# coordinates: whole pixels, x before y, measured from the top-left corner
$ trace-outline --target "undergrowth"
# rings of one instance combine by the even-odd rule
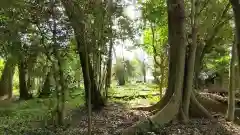
[[[11,135],[20,134],[49,135],[56,134],[56,132],[61,132],[57,130],[59,129],[54,130],[50,129],[46,122],[52,119],[52,112],[55,108],[56,104],[56,98],[45,98],[41,99],[39,98],[35,98],[30,100],[24,101],[16,101],[12,102],[8,101],[4,101],[0,102],[0,134],[4,134]],[[136,96],[141,95],[147,95],[158,92],[156,85],[137,84],[121,86],[113,86],[109,91],[109,96],[127,96],[124,98],[118,98],[120,99],[113,98],[109,98],[110,102],[115,101],[126,103],[135,104],[138,102],[146,102],[155,103],[159,100],[159,96],[146,96],[146,99],[140,98]],[[74,109],[79,107],[79,106],[84,104],[84,95],[83,90],[73,90],[70,92],[66,101],[66,112]],[[67,113],[66,115],[66,120],[67,119]],[[59,130],[62,130],[61,127]]]
[[[21,134],[24,130],[24,134],[25,133],[32,130],[37,134],[43,132],[45,133],[44,129],[39,129],[39,127],[43,127],[44,123],[49,120],[52,119],[52,112],[55,108],[56,104],[56,99],[54,98],[45,98],[41,99],[39,98],[35,98],[30,100],[24,101],[16,101],[12,102],[8,101],[1,101],[0,106],[0,134],[12,134],[16,133]],[[80,105],[84,103],[83,95],[82,92],[75,91],[67,98],[66,103],[66,110],[70,110],[80,106]]]

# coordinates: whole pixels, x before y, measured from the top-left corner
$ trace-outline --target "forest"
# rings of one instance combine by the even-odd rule
[[[240,135],[240,74],[240,0],[234,0],[103,0],[0,0],[0,135],[7,135]]]

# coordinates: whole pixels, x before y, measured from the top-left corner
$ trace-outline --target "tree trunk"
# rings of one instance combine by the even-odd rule
[[[232,6],[234,16],[235,26],[235,32],[236,42],[237,55],[238,66],[239,67],[238,70],[240,70],[240,1],[238,0],[229,0]],[[232,74],[230,75],[231,79],[230,77],[229,93],[231,91],[230,95],[229,96],[229,100],[228,111],[227,115],[228,114],[227,118],[230,120],[233,120],[234,114],[234,105],[236,104],[232,103],[234,100],[234,76],[236,79],[235,73],[233,73],[235,69],[232,69],[235,67],[231,67],[232,71],[233,70],[232,72],[230,71]],[[233,57],[231,63],[234,60]],[[236,52],[234,53],[232,54],[235,54]],[[234,46],[233,49],[234,51]],[[233,45],[235,45],[234,43]],[[232,85],[232,87],[230,86]],[[231,104],[230,102],[231,100]],[[230,88],[231,87],[231,90]]]
[[[7,96],[9,98],[13,97],[12,96],[12,92],[13,78],[15,67],[15,63],[13,59],[14,58],[8,58],[5,63],[3,71],[1,76],[0,85],[0,97],[4,97]]]
[[[81,51],[80,54],[79,52],[80,58],[82,69],[84,81],[85,91],[85,98],[87,102],[88,100],[88,91],[89,87],[88,89],[89,84],[92,84],[90,85],[91,91],[91,101],[94,109],[100,109],[104,106],[104,102],[99,89],[97,89],[96,81],[95,81],[93,73],[93,70],[89,60],[89,56],[88,55],[84,55]],[[84,68],[86,67],[86,64],[89,64],[88,69]],[[90,78],[88,81],[87,77],[87,74],[89,74],[89,78]],[[89,73],[86,72],[89,71]],[[89,61],[86,61],[87,60]],[[90,80],[90,83],[89,81]]]
[[[94,109],[101,109],[104,105],[104,101],[102,97],[99,89],[97,89],[97,85],[93,74],[93,68],[91,64],[90,63],[89,55],[86,55],[83,50],[86,43],[85,42],[85,32],[84,34],[85,28],[85,24],[84,19],[85,17],[83,12],[78,2],[73,0],[61,0],[62,3],[65,9],[65,11],[67,15],[70,20],[72,27],[73,27],[77,43],[77,46],[81,64],[83,74],[85,90],[85,97],[86,101],[88,101],[88,84],[92,83],[91,84],[90,89],[91,87],[91,102],[93,106]],[[88,70],[85,68],[86,66],[87,63],[89,65],[89,69]],[[87,79],[87,74],[89,74],[90,80],[91,82]],[[89,71],[89,73],[86,72]],[[87,106],[87,102],[86,103]]]
[[[237,46],[238,59],[239,67],[240,65],[240,4],[239,0],[230,0],[230,2],[231,2],[234,15],[235,25],[236,42]],[[240,68],[239,69],[240,71]]]
[[[183,83],[184,70],[185,58],[186,47],[184,34],[184,19],[185,15],[184,10],[184,1],[182,0],[169,0],[167,1],[168,9],[168,25],[169,33],[170,55],[170,59],[168,85],[168,91],[174,92],[170,96],[169,102],[156,114],[149,119],[145,121],[139,123],[123,131],[123,135],[133,135],[135,134],[137,130],[146,129],[144,130],[149,130],[151,127],[151,123],[154,124],[161,125],[170,122],[178,113],[180,109],[182,93]]]
[[[110,39],[110,43],[108,55],[107,70],[106,77],[106,81],[105,88],[106,86],[105,91],[105,96],[107,99],[108,95],[108,87],[109,89],[111,84],[112,70],[112,60],[113,46],[113,39]]]
[[[195,66],[194,73],[194,84],[196,89],[200,89],[201,87],[199,76],[202,69],[202,61],[201,56],[204,46],[205,45],[199,44],[197,46],[195,57],[195,64],[194,68]]]
[[[60,125],[64,125],[65,111],[65,98],[66,100],[65,96],[66,90],[64,78],[64,74],[61,61],[62,61],[62,60],[59,55],[56,49],[55,51],[55,56],[57,59],[58,72],[59,76],[59,83],[58,83],[61,87],[60,86],[60,91],[58,91],[61,96],[60,105],[62,107],[59,107],[58,114],[58,124]]]
[[[230,71],[229,82],[228,99],[228,103],[227,116],[227,120],[232,121],[234,120],[235,104],[235,98],[236,82],[236,75],[235,77],[236,71],[236,60],[237,54],[236,43],[234,42],[232,46],[232,50],[231,53],[232,55],[230,63]]]
[[[143,80],[145,84],[147,80],[146,79],[146,66],[145,59],[142,63],[142,67],[143,79]]]
[[[187,119],[189,118],[189,112],[190,100],[193,87],[194,71],[195,60],[197,45],[197,24],[196,24],[198,20],[196,18],[196,14],[195,14],[197,10],[196,9],[198,5],[196,5],[200,2],[195,2],[195,0],[192,0],[191,3],[192,7],[191,8],[191,18],[192,36],[192,42],[189,48],[188,53],[188,58],[186,62],[187,70],[185,73],[186,75],[186,77],[184,89],[183,104],[183,112]]]
[[[160,80],[159,84],[160,94],[160,98],[162,98],[163,92],[163,87],[165,80],[165,59],[163,54],[161,57],[160,72]]]
[[[110,88],[112,76],[112,65],[113,45],[114,38],[112,37],[114,36],[113,33],[114,35],[112,28],[113,24],[112,19],[113,12],[112,14],[113,6],[113,2],[112,0],[108,0],[107,7],[107,13],[110,25],[109,23],[109,25],[111,32],[111,36],[112,36],[110,40],[110,43],[108,53],[107,71],[106,75],[105,94],[106,99],[108,96],[108,88]]]
[[[19,71],[19,87],[20,99],[26,100],[31,98],[31,96],[28,92],[26,79],[27,75],[27,71],[26,64],[23,60],[20,60],[18,67]]]
[[[112,47],[113,45],[112,42],[109,48],[109,53],[107,66],[107,70],[106,83],[106,87],[109,88],[111,83],[112,69]]]
[[[125,81],[126,78],[125,73],[126,75],[125,70],[125,69],[124,65],[120,65],[123,63],[119,63],[122,61],[117,61],[116,68],[116,76],[118,81],[118,85],[121,86],[125,85],[126,79]]]
[[[132,126],[127,129],[123,131],[123,135],[133,135],[139,130],[149,130],[153,127],[150,126],[154,124],[158,125],[162,125],[169,122],[173,119],[177,117],[184,121],[186,120],[186,114],[183,109],[187,112],[190,111],[185,109],[190,107],[184,107],[183,101],[187,103],[191,101],[192,106],[196,107],[195,111],[199,111],[208,117],[212,118],[206,109],[199,103],[195,97],[195,93],[192,90],[191,86],[188,88],[183,84],[190,84],[194,81],[190,81],[187,79],[193,79],[193,75],[191,78],[186,76],[184,72],[185,66],[186,44],[185,40],[184,23],[185,17],[184,4],[184,0],[168,0],[168,24],[169,34],[170,54],[170,58],[168,84],[168,88],[165,94],[171,98],[167,99],[164,95],[162,102],[165,100],[163,105],[160,101],[161,108],[159,112],[158,112],[153,116]],[[193,74],[194,65],[194,57],[188,59],[190,63],[186,66],[191,69],[191,72],[186,73],[190,76]],[[189,89],[190,92],[182,91],[186,89]],[[192,56],[196,54],[194,53],[189,55]]]
[[[39,94],[39,98],[42,98],[49,97],[51,93],[51,81],[52,77],[51,79],[52,74],[51,76],[51,71],[49,71],[44,82],[41,92]]]

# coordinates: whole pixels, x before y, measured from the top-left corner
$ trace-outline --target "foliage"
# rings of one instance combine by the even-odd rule
[[[25,134],[28,131],[32,131],[36,130],[41,127],[46,126],[52,123],[48,123],[53,119],[52,112],[53,110],[54,112],[56,102],[56,98],[52,98],[38,99],[34,99],[22,102],[16,101],[17,102],[5,101],[7,102],[3,101],[0,103],[0,116],[1,120],[0,127],[0,133],[3,133],[6,129],[10,134],[11,132],[18,133],[22,130]],[[71,93],[71,97],[68,97],[66,101],[67,109],[68,110],[74,109],[74,108],[78,107],[83,104],[83,93],[79,93],[79,89],[75,89],[74,92]],[[18,128],[21,127],[23,128]]]

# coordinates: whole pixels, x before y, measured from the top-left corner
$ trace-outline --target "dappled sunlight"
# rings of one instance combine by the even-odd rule
[[[240,83],[237,82],[240,78],[240,7],[239,0],[109,0],[10,0],[6,2],[0,0],[0,131],[0,135],[114,135],[185,135],[189,134],[198,135],[240,135]]]

